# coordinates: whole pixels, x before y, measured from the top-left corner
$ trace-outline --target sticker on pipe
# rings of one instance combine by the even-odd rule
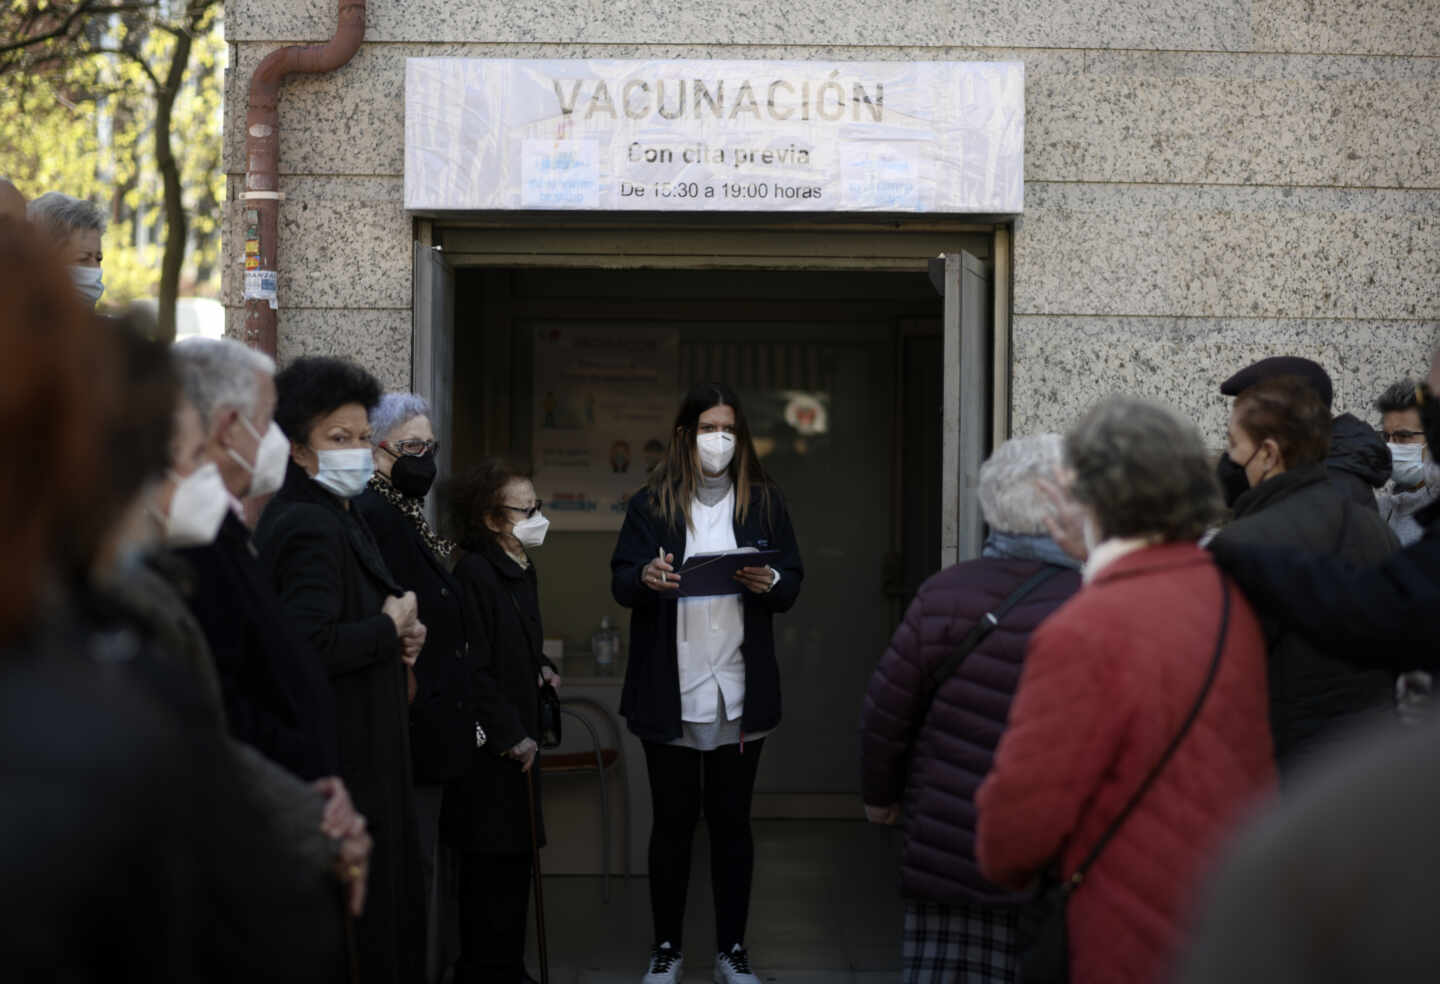
[[[278,309],[277,274],[274,270],[255,270],[247,269],[245,272],[243,297],[245,301],[260,300],[268,302],[271,309]]]

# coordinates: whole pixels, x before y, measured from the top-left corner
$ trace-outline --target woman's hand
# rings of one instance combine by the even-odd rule
[[[1038,489],[1051,505],[1052,513],[1044,519],[1050,535],[1066,554],[1083,563],[1089,556],[1085,536],[1085,510],[1069,496],[1067,477],[1058,468],[1053,480],[1039,479],[1036,483]]]
[[[527,737],[519,742],[504,755],[509,758],[520,763],[522,768],[522,772],[529,772],[534,762],[539,747],[534,740]]]
[[[424,624],[416,620],[410,631],[401,637],[402,647],[402,659],[407,666],[413,667],[416,663],[424,645],[428,632]]]
[[[733,578],[752,593],[761,594],[769,592],[775,582],[773,569],[768,566],[744,567],[736,572]]]
[[[673,567],[674,557],[673,553],[664,553],[662,548],[661,554],[646,564],[642,572],[642,583],[657,593],[678,592],[680,577]]]
[[[539,685],[542,686],[548,684],[553,688],[558,691],[562,684],[562,678],[553,670],[548,665],[541,668],[539,676]]]
[[[418,624],[418,601],[413,591],[408,591],[399,597],[393,596],[387,597],[382,606],[382,613],[390,617],[395,626],[397,633],[402,639],[411,634]]]
[[[348,888],[349,907],[353,915],[360,916],[363,912],[368,874],[368,867],[373,841],[368,833],[366,819],[356,811],[342,780],[337,777],[324,777],[311,784],[326,800],[321,823],[322,832],[339,842],[339,857],[337,863],[337,875]]]
[[[866,817],[869,822],[880,825],[896,825],[900,818],[900,808],[898,804],[894,804],[887,806],[876,806],[865,804]]]

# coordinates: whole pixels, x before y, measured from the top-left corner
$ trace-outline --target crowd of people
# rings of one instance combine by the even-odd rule
[[[1332,382],[1322,366],[1304,358],[1276,357],[1249,366],[1221,385],[1232,402],[1224,452],[1216,464],[1197,429],[1165,406],[1125,397],[1105,399],[1064,434],[1016,438],[999,447],[980,472],[979,497],[989,532],[982,557],[947,569],[925,583],[873,674],[862,715],[862,781],[867,813],[876,824],[904,824],[902,973],[906,982],[1408,980],[1428,975],[1372,973],[1366,962],[1414,970],[1428,943],[1401,945],[1388,930],[1371,933],[1369,911],[1399,885],[1428,880],[1433,793],[1394,785],[1434,760],[1435,734],[1404,751],[1383,744],[1426,718],[1437,642],[1426,607],[1440,592],[1438,468],[1440,404],[1429,384],[1410,379],[1377,388],[1378,431],[1349,415],[1332,417]],[[1219,876],[1231,840],[1265,810],[1270,812]],[[1435,895],[1416,887],[1404,897],[1428,912]],[[1309,851],[1282,842],[1301,830]],[[1272,949],[1270,928],[1288,935]]]
[[[18,978],[523,983],[535,853],[546,842],[538,768],[547,712],[564,681],[546,654],[535,551],[549,527],[533,483],[510,463],[489,458],[436,488],[438,448],[429,405],[342,358],[303,356],[285,365],[232,340],[152,341],[136,319],[97,317],[104,219],[90,204],[54,192],[27,203],[0,181],[0,419],[26,455],[0,484],[0,510],[20,519],[0,529],[0,791],[0,875],[14,903],[0,923],[0,952]],[[1332,380],[1314,361],[1282,356],[1248,366],[1220,386],[1233,401],[1219,464],[1196,428],[1164,406],[1122,396],[1101,401],[1066,433],[1018,437],[999,446],[981,470],[978,495],[989,532],[982,555],[939,572],[921,588],[875,671],[862,711],[862,794],[871,821],[904,826],[902,976],[912,982],[1337,980],[1369,959],[1398,968],[1434,944],[1420,924],[1434,895],[1405,865],[1433,854],[1435,739],[1426,725],[1439,632],[1427,608],[1440,594],[1440,402],[1429,380],[1377,385],[1378,428],[1332,410]],[[621,711],[644,750],[653,812],[649,856],[653,940],[643,984],[680,982],[685,964],[683,930],[696,825],[708,826],[717,984],[758,984],[745,943],[754,868],[751,804],[761,753],[782,720],[775,620],[798,602],[805,570],[782,490],[767,476],[737,393],[710,382],[687,393],[643,486],[630,500],[611,560],[612,596],[633,613]],[[1336,931],[1334,900],[1348,891],[1378,906],[1398,883],[1406,888],[1382,937]],[[704,566],[741,551],[726,587],[705,586]],[[1376,838],[1358,796],[1379,805],[1393,835]],[[1416,736],[1374,750],[1375,730]]]

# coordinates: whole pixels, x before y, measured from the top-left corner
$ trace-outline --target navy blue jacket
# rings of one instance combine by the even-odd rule
[[[661,595],[641,583],[643,567],[657,556],[661,547],[679,561],[685,554],[687,532],[683,520],[670,526],[659,516],[654,498],[647,488],[631,498],[611,561],[613,598],[631,611],[629,656],[620,709],[632,732],[645,741],[668,742],[682,737],[677,645],[677,606],[674,594]],[[762,506],[761,488],[751,488],[751,506],[744,524],[735,523],[736,546],[778,550],[781,556],[771,566],[780,572],[781,579],[768,594],[741,593],[744,605],[742,653],[746,678],[742,733],[754,733],[774,729],[781,720],[780,678],[772,622],[774,614],[787,612],[797,601],[805,573],[791,521],[778,489],[771,487],[768,516]]]

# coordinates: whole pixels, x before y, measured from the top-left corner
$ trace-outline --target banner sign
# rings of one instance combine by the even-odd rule
[[[406,61],[405,204],[412,211],[514,210],[754,211],[1017,214],[1023,207],[1024,72],[1022,63],[523,60],[412,58]]]

